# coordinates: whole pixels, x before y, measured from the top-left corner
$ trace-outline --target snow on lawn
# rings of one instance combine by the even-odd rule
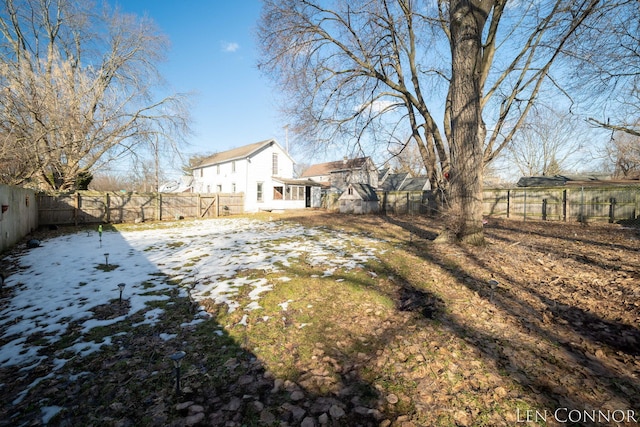
[[[324,270],[327,277],[337,269],[352,269],[376,257],[375,241],[359,236],[356,242],[345,234],[321,228],[306,228],[277,221],[261,221],[246,219],[220,219],[199,221],[185,221],[128,231],[103,233],[101,243],[97,232],[80,232],[42,241],[40,247],[13,256],[21,268],[8,278],[5,286],[13,290],[0,307],[0,337],[5,344],[0,348],[0,367],[18,366],[29,371],[48,359],[58,371],[65,364],[65,359],[50,360],[47,355],[38,352],[48,344],[57,342],[66,334],[70,322],[79,322],[84,335],[97,327],[116,323],[145,308],[151,301],[166,300],[173,287],[163,275],[179,280],[183,296],[191,295],[197,301],[207,298],[229,305],[229,310],[259,308],[259,297],[275,285],[264,278],[254,279],[238,276],[239,271],[254,269],[278,273],[278,265],[288,266],[290,260],[304,255],[306,262]],[[127,315],[105,320],[96,319],[92,309],[110,302],[118,303],[118,283],[125,283],[123,298],[129,301],[131,307]],[[82,337],[67,346],[67,351],[79,356],[90,354],[111,343],[111,336],[100,342],[85,341]],[[135,325],[156,324],[163,312],[159,307],[146,312],[144,321]],[[251,302],[241,308],[243,302],[235,299],[240,289],[249,286]],[[168,340],[176,335],[165,333],[162,338]],[[194,322],[203,316],[202,312],[195,317]],[[280,281],[290,280],[283,276]]]

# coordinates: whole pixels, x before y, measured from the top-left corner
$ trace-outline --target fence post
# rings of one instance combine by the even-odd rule
[[[105,193],[105,215],[106,223],[110,223],[110,195],[107,191],[107,193]]]
[[[525,189],[524,191],[524,198],[523,215],[523,221],[526,221],[527,205],[527,193]]]
[[[581,198],[580,207],[579,222],[584,223],[586,223],[586,217],[584,205],[584,187],[581,187]]]
[[[511,192],[509,188],[507,191],[507,203],[506,218],[509,218],[510,216],[510,196]]]
[[[406,198],[407,214],[411,213],[410,212],[410,201],[409,192],[407,192],[406,194]]]
[[[565,189],[563,189],[562,209],[563,221],[566,222],[567,220],[567,190]]]
[[[156,192],[156,220],[161,222],[162,218],[162,193],[158,192]]]
[[[614,198],[610,198],[609,213],[609,223],[614,223],[615,221],[615,211],[616,199]]]
[[[542,217],[543,221],[546,221],[547,219],[547,199],[543,199],[542,202]]]
[[[74,225],[77,226],[78,224],[78,215],[80,208],[80,202],[81,204],[80,198],[80,194],[81,193],[77,192],[75,194],[75,198],[74,217]]]

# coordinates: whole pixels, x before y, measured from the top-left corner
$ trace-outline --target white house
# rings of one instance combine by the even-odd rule
[[[273,138],[212,155],[193,168],[193,180],[192,187],[194,192],[207,193],[244,193],[245,212],[256,212],[262,210],[298,209],[308,207],[319,207],[319,184],[309,180],[298,180],[293,178],[294,160]]]

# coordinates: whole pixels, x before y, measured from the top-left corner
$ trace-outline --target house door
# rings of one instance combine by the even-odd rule
[[[307,208],[311,207],[311,187],[309,186],[305,186],[305,207]]]

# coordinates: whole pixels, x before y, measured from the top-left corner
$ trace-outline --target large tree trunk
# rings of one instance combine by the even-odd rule
[[[450,91],[451,107],[450,115],[451,125],[451,136],[450,147],[451,153],[450,188],[449,199],[451,220],[448,225],[448,234],[457,240],[477,244],[483,244],[482,203],[483,158],[483,145],[486,132],[482,117],[481,100],[481,72],[482,44],[481,39],[482,31],[493,2],[489,0],[451,0],[450,5],[450,19],[452,63],[452,74]]]

